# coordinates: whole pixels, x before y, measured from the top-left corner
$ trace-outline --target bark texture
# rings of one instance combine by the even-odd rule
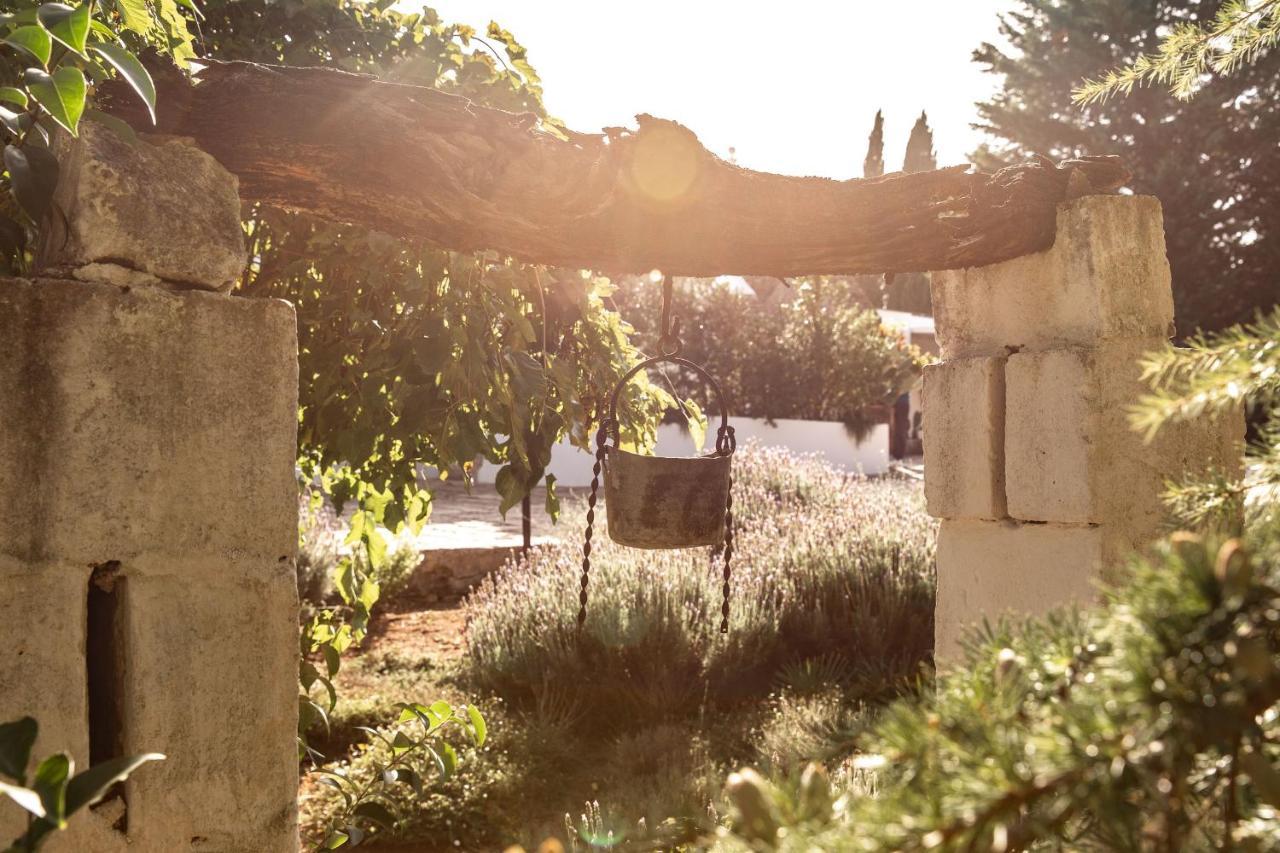
[[[282,68],[237,62],[208,64],[194,86],[174,75],[158,75],[161,132],[191,137],[239,178],[242,198],[428,241],[453,250],[495,250],[530,262],[611,271],[661,270],[675,275],[706,276],[725,274],[778,276],[922,271],[988,264],[1044,249],[1053,244],[1056,203],[1073,195],[1114,190],[1128,178],[1117,158],[1092,158],[1055,165],[1046,160],[983,175],[962,167],[849,181],[767,174],[739,167],[711,155],[688,128],[643,114],[636,129],[608,129],[600,135],[569,132],[566,139],[540,126],[535,117],[484,108],[458,96],[327,69]],[[115,97],[117,113],[143,128],[130,97]]]

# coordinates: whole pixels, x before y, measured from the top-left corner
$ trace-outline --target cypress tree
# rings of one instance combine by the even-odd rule
[[[933,132],[929,126],[926,112],[923,111],[915,123],[908,140],[904,160],[903,171],[909,173],[933,170],[937,168],[936,155],[933,145]]]
[[[928,275],[922,272],[884,276],[887,294],[886,308],[920,314],[931,314],[931,301]],[[933,132],[929,126],[926,112],[922,111],[911,131],[904,156],[903,171],[908,173],[933,170],[937,168],[936,155],[933,145]]]
[[[884,175],[883,142],[883,120],[882,111],[878,110],[876,114],[872,130],[868,142],[868,148],[863,167],[863,178],[869,178],[878,177]]]

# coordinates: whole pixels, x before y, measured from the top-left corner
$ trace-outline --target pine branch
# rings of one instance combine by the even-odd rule
[[[1151,385],[1153,393],[1144,396],[1130,412],[1131,423],[1150,440],[1167,423],[1227,412],[1250,401],[1265,403],[1280,398],[1280,308],[1248,326],[1237,326],[1210,337],[1198,336],[1184,349],[1170,348],[1149,356],[1143,364],[1143,379]]]
[[[1204,77],[1209,74],[1226,75],[1236,72],[1240,66],[1254,61],[1280,41],[1280,0],[1229,0],[1220,9],[1210,25],[1182,23],[1164,38],[1156,53],[1142,55],[1124,67],[1110,70],[1099,79],[1087,79],[1072,92],[1073,101],[1080,106],[1101,103],[1117,95],[1128,95],[1136,86],[1156,84],[1167,86],[1176,97],[1185,101],[1197,91]]]

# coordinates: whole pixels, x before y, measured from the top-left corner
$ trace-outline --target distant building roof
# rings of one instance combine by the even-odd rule
[[[904,331],[909,341],[913,335],[935,335],[934,317],[886,309],[876,309],[883,325]]]

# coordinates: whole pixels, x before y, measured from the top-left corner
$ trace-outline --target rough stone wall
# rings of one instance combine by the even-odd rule
[[[77,814],[48,850],[231,853],[296,850],[296,755],[297,603],[293,564],[296,548],[296,322],[291,305],[278,301],[248,300],[217,293],[228,265],[200,267],[199,259],[243,257],[242,235],[227,228],[235,179],[222,172],[223,194],[185,197],[186,206],[217,205],[162,233],[138,233],[165,223],[126,218],[87,228],[85,239],[64,244],[57,270],[73,278],[0,279],[0,469],[6,473],[0,511],[0,721],[30,713],[41,723],[37,755],[66,749],[83,770],[92,756],[157,751],[167,760],[143,766],[115,795],[91,812]],[[168,169],[160,180],[179,185],[196,163],[197,184],[216,179],[221,171],[210,158],[181,143],[104,148],[91,138],[83,142],[80,174],[138,175],[137,168]],[[94,221],[84,210],[109,218],[128,182],[103,192],[82,186],[65,212],[73,232]],[[113,268],[98,278],[91,257],[67,252],[103,239]],[[22,816],[8,803],[0,807],[0,840],[14,836]],[[175,261],[173,267],[153,264],[147,246]],[[117,270],[148,273],[122,285]],[[140,186],[129,203],[146,204],[146,186]]]
[[[1237,470],[1244,433],[1243,415],[1171,426],[1149,444],[1129,427],[1126,410],[1147,390],[1140,378],[1139,358],[1166,343],[1173,324],[1173,304],[1159,202],[1150,197],[1089,196],[1059,206],[1056,243],[1050,250],[992,266],[932,273],[932,300],[943,362],[924,369],[924,436],[927,510],[940,520],[935,654],[943,663],[958,653],[958,639],[967,625],[1007,612],[1036,615],[1069,601],[1087,602],[1096,596],[1099,582],[1116,575],[1129,552],[1158,536],[1164,523],[1161,496],[1166,480],[1208,469]]]

